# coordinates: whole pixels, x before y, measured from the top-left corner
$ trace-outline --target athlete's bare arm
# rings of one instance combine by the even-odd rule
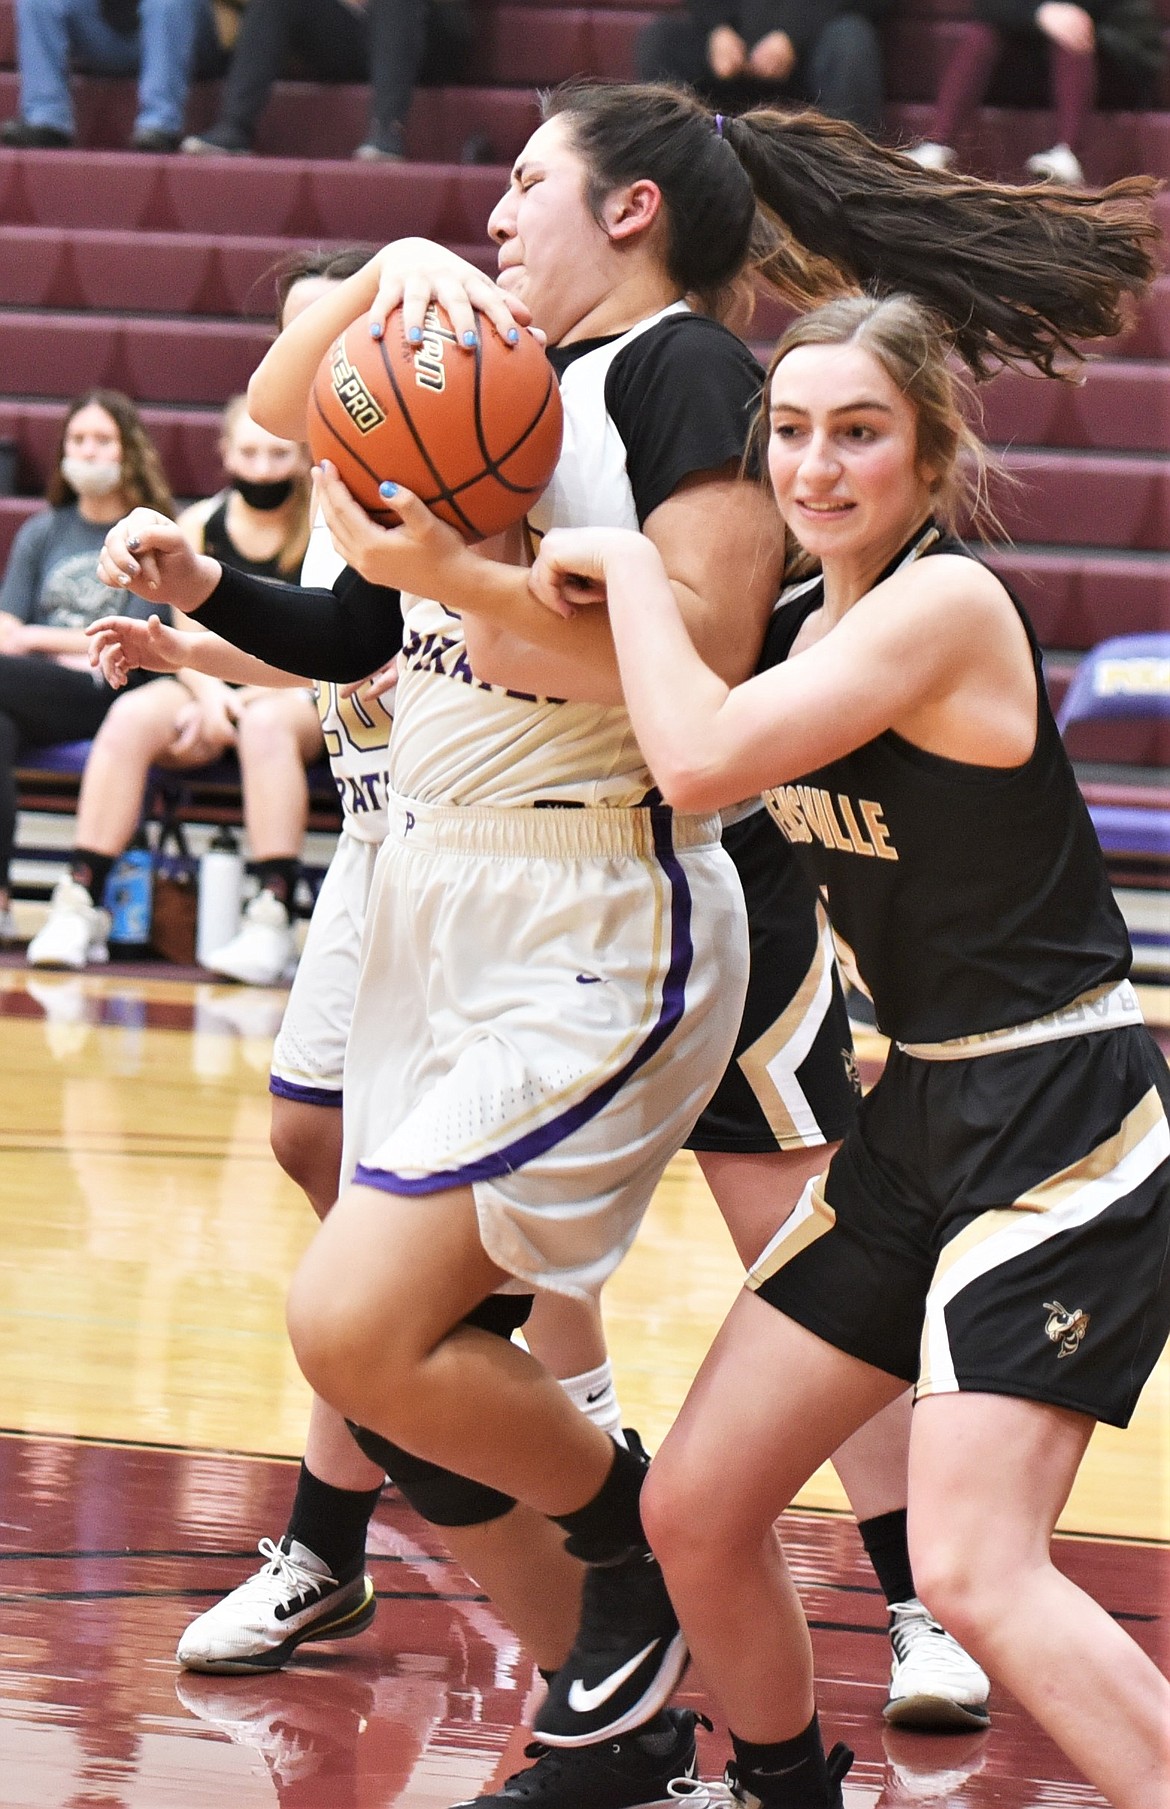
[[[153,614],[146,623],[139,618],[112,616],[98,620],[86,629],[91,665],[99,669],[114,689],[123,686],[134,668],[173,675],[193,670],[228,683],[276,688],[304,688],[311,681],[283,671],[235,647],[221,637],[203,629],[185,625],[169,627]]]
[[[640,744],[666,800],[685,810],[716,809],[837,759],[890,728],[930,753],[965,762],[1008,768],[1028,760],[1036,734],[1036,683],[1026,635],[1008,596],[994,576],[972,561],[940,555],[897,574],[862,597],[825,633],[817,623],[787,662],[733,688],[704,661],[693,645],[657,552],[643,536],[616,530],[565,530],[546,536],[530,583],[549,609],[607,601],[627,698]]]
[[[445,248],[422,239],[404,239],[382,248],[353,276],[333,285],[283,329],[251,378],[248,389],[248,411],[253,420],[280,438],[303,440],[309,394],[320,360],[338,335],[363,314],[377,337],[390,313],[401,303],[404,329],[421,328],[428,304],[435,299],[447,309],[460,348],[465,332],[477,332],[476,308],[486,315],[503,338],[514,334],[532,318],[523,302],[505,295],[485,273]]]
[[[402,526],[389,530],[373,522],[352,498],[330,466],[318,478],[318,493],[334,542],[349,564],[373,582],[436,598],[463,618],[469,657],[475,674],[486,681],[545,696],[608,704],[621,702],[621,681],[606,617],[585,613],[566,622],[540,607],[531,594],[525,568],[483,559],[401,487],[392,500],[402,516]],[[729,468],[688,478],[648,519],[645,530],[658,551],[689,633],[713,668],[735,684],[753,671],[767,615],[779,585],[783,551],[780,522],[767,495]],[[744,549],[732,560],[728,546]]]

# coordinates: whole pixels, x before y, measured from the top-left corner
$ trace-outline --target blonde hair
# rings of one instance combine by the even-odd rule
[[[1003,481],[1011,481],[971,426],[963,410],[975,406],[971,385],[953,366],[953,341],[945,321],[905,293],[882,298],[856,293],[834,299],[795,320],[782,335],[768,367],[755,433],[763,464],[768,439],[772,377],[786,356],[798,347],[814,345],[857,345],[872,355],[915,411],[917,461],[931,476],[932,512],[941,525],[952,532],[972,527],[978,531],[1004,534],[987,494],[989,470]]]
[[[277,558],[278,569],[283,577],[298,576],[308,547],[311,525],[311,481],[308,472],[301,472],[294,479],[294,488],[291,500],[295,499],[297,506],[291,517],[289,531]],[[249,417],[247,395],[240,394],[228,399],[221,416],[220,433],[220,450],[225,453],[241,421]]]

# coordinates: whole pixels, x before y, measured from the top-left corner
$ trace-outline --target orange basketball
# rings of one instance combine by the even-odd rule
[[[444,310],[434,303],[428,308],[421,344],[411,346],[405,337],[400,308],[390,315],[382,339],[371,338],[365,316],[354,322],[326,353],[315,376],[309,404],[308,437],[315,460],[329,459],[357,500],[372,518],[388,525],[397,520],[393,507],[379,495],[379,484],[386,479],[401,483],[471,542],[487,538],[521,519],[546,487],[555,467],[561,447],[562,410],[556,377],[537,339],[523,331],[516,346],[507,346],[487,320],[479,316],[480,343],[471,351],[458,345]]]

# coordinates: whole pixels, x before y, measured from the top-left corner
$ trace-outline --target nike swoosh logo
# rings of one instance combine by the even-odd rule
[[[583,985],[601,983],[601,976],[578,973],[576,976],[577,982]]]
[[[569,1707],[576,1713],[585,1714],[604,1704],[637,1669],[661,1641],[654,1639],[616,1671],[591,1688],[580,1678],[575,1678],[569,1689],[567,1699]]]
[[[585,1401],[589,1404],[594,1404],[612,1391],[612,1384],[608,1384],[603,1387],[594,1393],[587,1393]]]

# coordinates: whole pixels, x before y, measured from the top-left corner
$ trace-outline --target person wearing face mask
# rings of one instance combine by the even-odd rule
[[[13,930],[9,898],[9,873],[16,823],[15,768],[22,750],[95,735],[119,694],[89,669],[85,627],[108,611],[116,596],[97,578],[97,560],[108,527],[137,501],[173,518],[174,505],[159,457],[130,399],[116,390],[90,389],[70,403],[46,497],[50,507],[24,523],[14,540],[0,592],[0,939],[11,940]]]
[[[224,977],[251,984],[275,984],[296,961],[290,910],[308,812],[306,766],[322,754],[323,740],[313,695],[305,686],[273,689],[276,675],[263,668],[252,685],[234,686],[193,667],[152,681],[119,698],[98,732],[83,776],[70,872],[54,890],[49,918],[28,948],[29,965],[76,968],[106,961],[109,919],[101,904],[106,878],[138,827],[150,767],[180,769],[203,765],[234,746],[241,769],[244,812],[256,889],[237,935],[209,957],[208,966]],[[185,509],[177,524],[191,546],[255,577],[295,578],[307,547],[309,524],[308,456],[304,446],[269,435],[249,418],[244,397],[236,397],[224,409],[220,448],[228,483],[220,492]]]

